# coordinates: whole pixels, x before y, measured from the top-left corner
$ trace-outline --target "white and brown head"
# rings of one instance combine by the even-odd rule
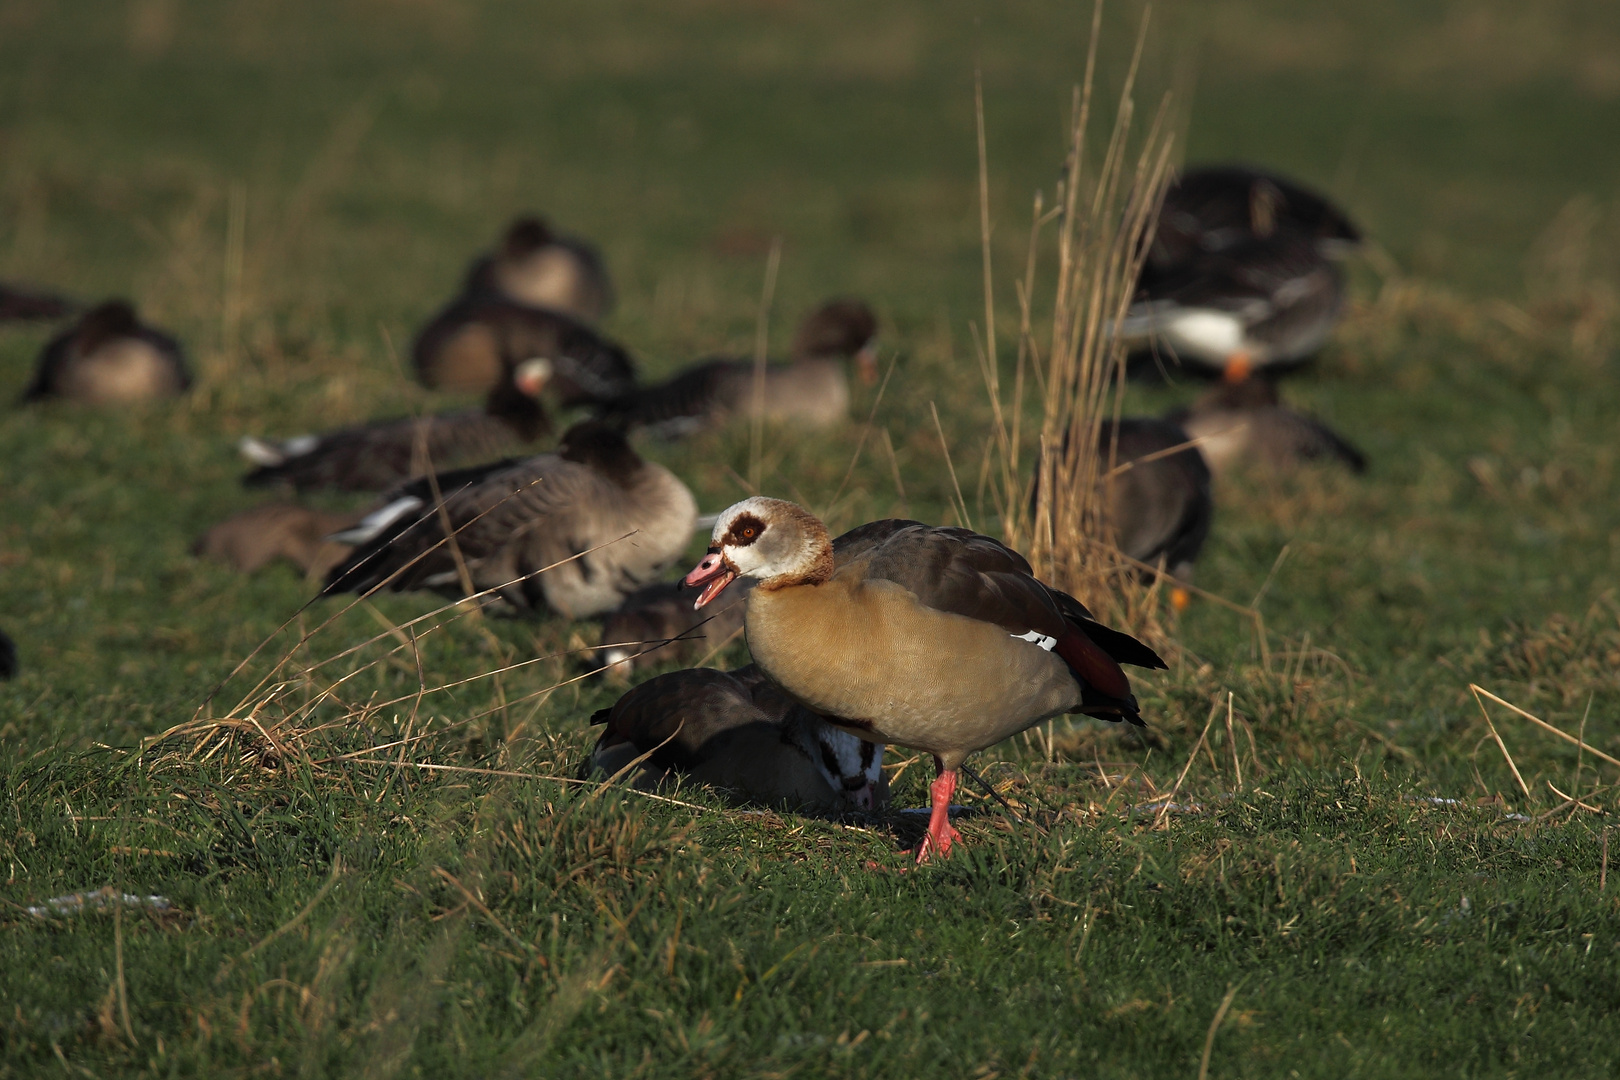
[[[701,609],[740,576],[753,577],[767,590],[794,585],[820,584],[830,578],[834,568],[831,540],[825,527],[815,516],[792,502],[756,496],[733,505],[720,515],[714,528],[708,555],[684,578],[687,586],[705,586],[694,606]]]
[[[863,740],[845,731],[824,722],[817,725],[814,751],[818,754],[817,766],[833,788],[840,791],[845,799],[857,809],[870,811],[879,808],[887,802],[888,794],[882,771],[885,746]]]

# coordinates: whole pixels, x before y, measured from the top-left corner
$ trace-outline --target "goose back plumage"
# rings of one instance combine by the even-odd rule
[[[603,416],[629,428],[646,430],[659,437],[676,438],[725,423],[733,417],[760,415],[767,420],[821,429],[847,419],[850,399],[848,368],[852,360],[862,369],[864,379],[872,369],[871,344],[878,324],[869,307],[858,300],[839,299],[825,303],[806,317],[796,333],[791,359],[786,363],[766,364],[761,371],[752,360],[711,359],[685,369],[661,383],[626,393],[604,407]]]
[[[740,801],[832,812],[874,808],[887,802],[887,786],[882,773],[883,747],[849,735],[781,693],[754,665],[731,672],[702,668],[677,671],[655,677],[627,692],[611,707],[593,714],[592,723],[604,726],[585,772],[612,775],[630,766],[639,755],[649,754],[631,778],[632,785],[649,790],[679,777],[716,787]]]
[[[531,359],[548,360],[551,370],[549,389],[565,407],[609,402],[631,391],[636,385],[635,364],[626,350],[565,313],[543,309],[499,296],[468,294],[455,299],[424,326],[413,343],[412,358],[418,381],[431,389],[483,392],[498,384],[504,373]]]
[[[684,551],[697,517],[692,493],[667,468],[641,459],[616,431],[588,421],[567,431],[556,453],[444,473],[437,477],[445,515],[474,590],[490,590],[519,610],[551,609],[573,619],[616,609],[627,595],[652,580]],[[430,482],[422,478],[399,487],[356,528],[337,537],[357,545],[353,554],[330,574],[325,592],[364,592],[384,586],[395,591],[430,588],[461,596],[460,570],[446,536]]]
[[[284,440],[243,439],[241,452],[260,466],[242,477],[248,487],[287,485],[297,490],[383,491],[432,469],[445,469],[517,454],[552,428],[545,410],[531,395],[517,388],[511,374],[490,393],[484,406],[416,417],[390,419]]]
[[[614,301],[614,290],[601,254],[583,239],[555,233],[543,219],[522,216],[508,226],[497,249],[474,260],[465,278],[464,294],[504,297],[522,304],[560,312],[590,324],[599,321],[611,311]]]
[[[76,323],[47,342],[40,355],[34,379],[22,396],[23,402],[59,397],[94,404],[119,404],[178,396],[191,387],[192,379],[183,351],[177,339],[142,322],[128,301],[108,301],[86,312]]]

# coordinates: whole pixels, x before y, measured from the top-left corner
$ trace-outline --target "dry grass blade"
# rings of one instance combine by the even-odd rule
[[[991,457],[985,465],[1005,541],[1027,555],[1038,576],[1071,593],[1088,606],[1139,623],[1152,617],[1141,597],[1127,598],[1128,613],[1115,601],[1117,589],[1133,590],[1127,565],[1108,538],[1106,481],[1121,471],[1113,445],[1103,445],[1104,423],[1118,416],[1123,403],[1123,344],[1108,331],[1128,310],[1168,173],[1172,141],[1166,132],[1167,100],[1140,141],[1132,133],[1135,108],[1132,96],[1146,38],[1144,17],[1102,158],[1094,165],[1089,149],[1101,22],[1101,2],[1095,5],[1084,79],[1075,90],[1068,149],[1052,211],[1039,196],[1035,201],[1028,258],[1018,290],[1020,310],[1018,360],[1010,400],[1004,400],[997,360],[981,92],[976,94],[980,149],[980,218],[986,298],[986,333],[978,352],[992,412]],[[1033,307],[1038,249],[1055,246],[1056,271],[1051,293],[1047,342],[1039,345]],[[1038,431],[1025,434],[1026,367],[1040,389]],[[1054,221],[1057,235],[1043,240]]]
[[[1610,764],[1620,767],[1620,760],[1593,747],[1582,740],[1531,714],[1475,684],[1469,684],[1469,688],[1479,702],[1483,714],[1484,706],[1481,697],[1488,698],[1537,725],[1563,740],[1573,744],[1596,757]]]
[[[1198,1080],[1207,1080],[1210,1060],[1216,1035],[1242,983],[1229,986],[1208,1028],[1200,1061]]]
[[[1192,749],[1171,791],[1163,797],[1163,802],[1156,816],[1155,828],[1162,826],[1179,791],[1200,749],[1204,746],[1207,735],[1219,710],[1220,704],[1218,698],[1212,705],[1201,734]]]
[[[1475,698],[1487,725],[1490,736],[1497,744],[1515,780],[1528,800],[1531,796],[1530,790],[1516,765],[1512,756],[1491,720],[1480,695],[1485,692],[1471,684]]]
[[[441,867],[436,866],[433,873],[454,887],[461,893],[467,903],[476,909],[505,937],[519,948],[532,953],[538,951],[535,945],[517,936],[470,890],[457,878]]]

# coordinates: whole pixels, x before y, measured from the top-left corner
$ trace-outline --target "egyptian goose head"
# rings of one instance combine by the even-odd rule
[[[792,585],[817,584],[831,577],[834,569],[833,548],[827,529],[818,519],[792,502],[757,495],[731,506],[716,521],[708,554],[685,579],[686,585],[704,587],[693,607],[702,609],[739,577],[753,577],[762,589],[770,590]]]

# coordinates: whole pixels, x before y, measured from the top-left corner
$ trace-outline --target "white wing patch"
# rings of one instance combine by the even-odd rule
[[[1044,650],[1050,652],[1055,646],[1057,639],[1043,634],[1034,630],[1021,635],[1009,635],[1019,640],[1024,640],[1038,645]]]
[[[358,525],[332,535],[328,538],[338,542],[357,546],[369,542],[391,524],[405,515],[422,507],[422,500],[413,496],[404,496],[369,514]]]

